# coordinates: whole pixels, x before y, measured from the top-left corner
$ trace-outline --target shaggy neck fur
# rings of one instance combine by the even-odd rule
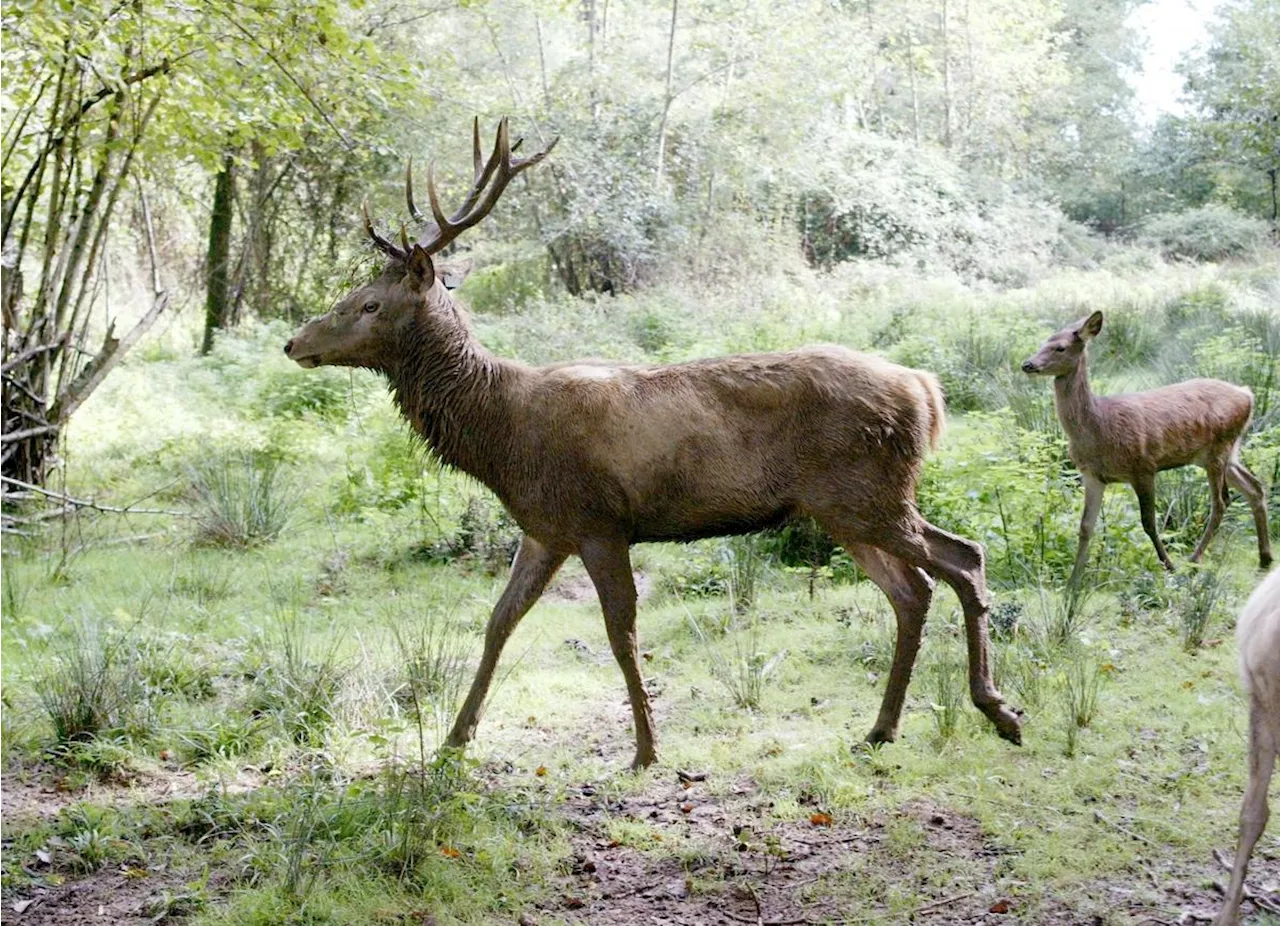
[[[1055,401],[1059,417],[1065,430],[1088,433],[1096,432],[1100,425],[1100,417],[1098,413],[1097,401],[1090,389],[1087,372],[1087,356],[1082,354],[1075,368],[1072,372],[1054,377]]]
[[[402,337],[397,363],[386,370],[397,406],[441,461],[480,480],[501,495],[500,470],[512,462],[512,435],[511,392],[520,372],[517,365],[494,356],[480,344],[450,297],[433,290]]]

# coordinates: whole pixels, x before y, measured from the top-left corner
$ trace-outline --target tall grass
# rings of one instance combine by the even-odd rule
[[[245,547],[271,542],[285,529],[298,504],[298,492],[287,478],[280,460],[270,454],[251,451],[214,453],[190,465],[189,474],[194,495],[198,542],[214,546]]]
[[[44,668],[34,681],[35,694],[52,727],[56,743],[60,745],[87,741],[107,732],[123,730],[140,711],[145,694],[137,663],[135,642],[129,632],[123,632],[107,621],[97,618],[88,618],[68,623],[63,633],[54,636],[43,659]]]

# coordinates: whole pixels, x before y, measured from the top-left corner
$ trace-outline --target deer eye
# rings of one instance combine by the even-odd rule
[[[1065,347],[1061,346],[1059,346],[1055,348],[1055,352],[1065,352]]]
[[[362,306],[362,313],[369,313],[376,312],[380,306],[379,302],[370,300]]]

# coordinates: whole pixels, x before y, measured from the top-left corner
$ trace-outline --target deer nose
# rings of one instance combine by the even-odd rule
[[[286,356],[291,356],[291,352],[294,345],[294,340],[290,339],[284,346],[283,350]]]
[[[1029,374],[1034,372],[1034,367],[1031,361],[1029,360],[1024,362],[1021,366],[1022,371]],[[288,346],[286,346],[286,354],[288,351]]]

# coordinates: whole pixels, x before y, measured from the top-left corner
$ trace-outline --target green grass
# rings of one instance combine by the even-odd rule
[[[1023,922],[1051,922],[1064,911],[1112,917],[1104,886],[1147,881],[1146,870],[1194,891],[1218,877],[1210,851],[1231,844],[1244,774],[1244,722],[1229,622],[1255,578],[1251,521],[1237,499],[1203,571],[1161,574],[1128,492],[1109,492],[1094,545],[1087,602],[1063,598],[1082,498],[1049,405],[1049,384],[1018,379],[1015,364],[1057,323],[1102,306],[1118,343],[1097,358],[1100,386],[1149,385],[1171,369],[1255,370],[1237,357],[1260,328],[1253,314],[1276,287],[1274,265],[1061,272],[1026,289],[987,293],[849,264],[827,274],[795,273],[700,302],[677,286],[597,303],[531,305],[527,313],[478,320],[489,345],[537,361],[590,353],[630,359],[674,358],[832,339],[937,367],[963,406],[924,476],[920,503],[931,520],[984,542],[995,602],[997,683],[1028,715],[1022,749],[1001,742],[968,701],[960,608],[947,588],[936,595],[897,743],[871,750],[859,746],[877,711],[893,650],[893,615],[883,597],[842,560],[817,568],[775,561],[778,542],[648,546],[634,551],[651,596],[640,605],[639,636],[658,718],[662,764],[637,776],[623,771],[633,747],[623,685],[580,564],[570,561],[553,589],[513,634],[468,759],[434,756],[468,682],[487,616],[503,585],[512,528],[478,485],[438,469],[412,444],[375,379],[331,373],[314,388],[279,355],[284,331],[271,325],[221,340],[211,360],[129,358],[71,427],[69,489],[121,501],[152,495],[167,508],[190,504],[189,477],[200,460],[271,460],[298,495],[287,523],[228,545],[210,545],[202,522],[156,516],[98,517],[5,550],[2,637],[5,788],[30,786],[38,802],[69,788],[77,802],[42,817],[5,811],[4,899],[119,870],[138,870],[153,914],[183,912],[198,923],[250,923],[509,922],[532,910],[540,923],[580,917],[563,903],[581,853],[605,845],[690,886],[690,898],[740,899],[755,873],[783,863],[789,838],[819,810],[870,841],[804,889],[804,896],[893,920],[969,885],[1013,898]],[[1165,477],[1159,488],[1171,553],[1183,561],[1208,509],[1201,480]],[[689,799],[723,811],[725,823],[683,839],[675,768],[707,773]],[[1250,440],[1245,459],[1268,485],[1280,464],[1280,431],[1271,417]],[[933,811],[966,819],[988,854],[967,855],[936,841]],[[1196,355],[1206,328],[1236,340]],[[1273,834],[1263,839],[1261,871],[1275,872]],[[586,783],[597,815],[577,816]],[[663,804],[676,822],[633,810]]]

